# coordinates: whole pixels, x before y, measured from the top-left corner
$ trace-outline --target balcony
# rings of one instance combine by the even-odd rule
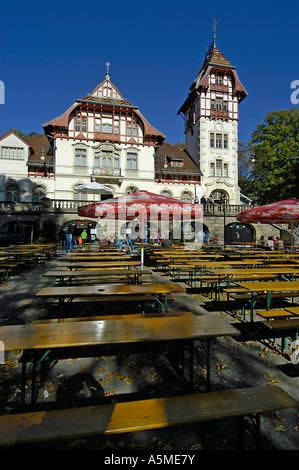
[[[114,183],[121,182],[123,178],[123,176],[121,172],[121,169],[110,168],[104,167],[93,167],[92,172],[92,176],[97,180],[104,180],[107,182],[111,181],[110,182]]]
[[[211,91],[215,91],[228,92],[229,89],[228,85],[220,84],[216,84],[217,83],[213,84],[210,84],[210,89]]]
[[[211,118],[222,119],[228,119],[229,117],[229,111],[226,109],[212,108],[210,111],[210,116]]]

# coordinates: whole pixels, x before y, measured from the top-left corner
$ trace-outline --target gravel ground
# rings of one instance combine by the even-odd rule
[[[152,397],[188,392],[188,383],[178,377],[173,362],[172,351],[168,350],[162,354],[117,354],[110,356],[61,360],[53,367],[39,393],[37,409],[62,408],[101,402],[136,399],[140,396]],[[222,390],[260,385],[277,384],[298,401],[299,368],[291,363],[289,357],[280,354],[278,346],[254,341],[237,341],[231,338],[220,338],[212,345],[211,364],[211,390]],[[26,450],[101,450],[108,453],[122,451],[170,451],[231,450],[237,448],[237,438],[236,421],[232,420],[221,421],[124,434],[111,437],[99,436],[93,438],[66,440],[35,446],[26,446]],[[56,316],[55,309],[35,297],[36,291],[52,282],[42,275],[58,262],[54,259],[3,281],[0,287],[0,325],[29,323],[33,321]],[[261,419],[261,450],[299,450],[299,407],[269,414]],[[19,363],[20,351],[6,355],[6,363],[0,366],[0,412],[4,414],[18,411],[20,398],[21,368]],[[209,315],[212,311],[236,325],[239,320],[225,313],[211,302],[209,296],[202,293],[176,294],[170,309],[190,310],[196,315]],[[195,391],[205,391],[206,375],[204,350],[198,341],[196,345],[195,372]],[[245,450],[254,450],[253,425],[248,419],[245,434]],[[70,315],[88,315],[95,312],[86,307],[81,311],[75,305]],[[166,282],[170,279],[165,276],[155,275],[155,282]],[[96,314],[104,314],[105,307],[101,305]],[[121,307],[114,305],[114,310]],[[113,308],[109,305],[110,314]]]

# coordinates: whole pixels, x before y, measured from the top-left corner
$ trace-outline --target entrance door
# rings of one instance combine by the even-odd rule
[[[233,242],[237,242],[241,243],[252,242],[254,241],[254,236],[253,229],[250,225],[241,223],[230,223],[232,224],[228,224],[225,228],[225,244],[229,244]]]

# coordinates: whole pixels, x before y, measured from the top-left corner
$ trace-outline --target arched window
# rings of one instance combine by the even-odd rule
[[[192,197],[191,193],[190,193],[186,191],[182,194],[181,199],[181,201],[189,203],[192,203]]]
[[[86,201],[88,200],[87,196],[87,192],[86,191],[84,192],[78,191],[74,189],[73,190],[73,199],[76,201]]]
[[[10,184],[6,187],[5,194],[5,200],[9,202],[19,202],[20,200],[20,190],[18,185],[16,184]]]
[[[137,187],[129,187],[128,189],[127,187],[126,194],[128,194],[132,193],[137,192],[139,191]]]
[[[45,197],[46,197],[46,189],[41,186],[35,186],[32,190],[32,202],[41,202],[41,199]]]
[[[172,197],[172,195],[170,191],[165,190],[160,193],[162,196],[168,197]]]
[[[214,190],[211,194],[214,203],[223,203],[227,204],[229,203],[229,199],[228,195],[225,191],[219,190]]]

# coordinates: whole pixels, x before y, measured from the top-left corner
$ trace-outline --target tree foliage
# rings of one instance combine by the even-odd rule
[[[253,169],[252,155],[247,143],[239,143],[238,150],[238,183],[241,190],[241,193],[248,197],[252,199],[256,199],[255,192],[254,181],[252,173]]]
[[[274,111],[267,114],[263,123],[259,125],[252,135],[248,147],[248,151],[255,160],[250,177],[250,179],[254,181],[253,190],[259,204],[265,204],[293,197],[299,197],[299,110],[295,109],[290,110]]]
[[[1,134],[1,138],[11,133],[12,132],[22,139],[24,140],[25,139],[28,137],[33,137],[31,136],[39,135],[39,134],[33,131],[27,134],[23,133],[20,129],[18,130],[12,128],[8,128],[10,129],[6,131]]]

